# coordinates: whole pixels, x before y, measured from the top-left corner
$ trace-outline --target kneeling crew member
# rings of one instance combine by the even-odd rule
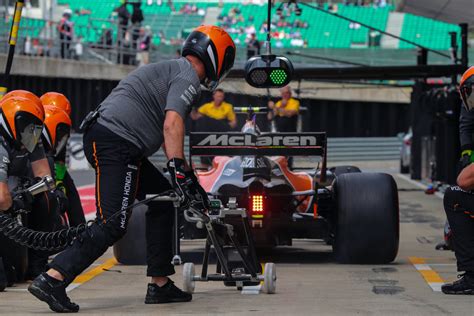
[[[187,204],[194,200],[204,210],[208,204],[207,194],[200,186],[193,171],[184,159],[184,147],[185,121],[193,104],[199,99],[201,83],[213,91],[233,66],[235,55],[235,46],[230,36],[221,28],[214,26],[200,26],[191,33],[184,44],[181,58],[143,66],[130,73],[101,104],[96,112],[89,115],[86,121],[87,129],[84,135],[84,149],[86,157],[96,171],[96,198],[98,223],[92,225],[68,248],[53,259],[50,270],[36,278],[29,288],[30,292],[39,299],[46,302],[54,312],[78,312],[79,306],[68,299],[65,290],[66,286],[125,234],[129,215],[128,208],[138,195],[163,192],[171,189],[170,184],[147,158],[163,146],[169,160],[167,164],[175,190]],[[146,225],[148,275],[152,279],[147,288],[145,304],[191,301],[192,296],[179,290],[167,276],[174,274],[172,263],[172,239],[173,209],[171,205],[157,209],[151,202]]]
[[[469,294],[474,295],[474,165],[469,159],[457,178],[457,182],[458,186],[451,187],[447,189],[444,195],[444,206],[448,221],[452,231],[452,246],[456,256],[458,272],[459,271],[464,273],[460,275],[460,279],[452,283],[443,285],[441,288],[443,293],[448,294]],[[460,83],[460,91],[464,106],[469,113],[474,110],[474,67],[471,67],[463,76]]]
[[[55,92],[49,92],[40,97],[43,106],[48,107],[53,106],[63,110],[67,116],[67,119],[64,115],[56,111],[50,113],[56,113],[50,117],[46,112],[45,125],[45,138],[43,143],[49,156],[53,157],[54,161],[54,169],[56,185],[59,188],[65,193],[68,200],[68,204],[67,213],[70,226],[77,226],[85,222],[85,218],[79,194],[75,184],[66,167],[67,143],[71,131],[72,123],[70,118],[72,109],[69,100],[63,94]]]
[[[32,176],[37,177],[51,176],[51,170],[45,155],[41,141],[41,135],[43,127],[44,114],[43,107],[27,98],[11,96],[3,99],[0,103],[1,112],[0,131],[0,210],[5,211],[10,209],[17,210],[23,209],[31,211],[29,215],[29,227],[36,230],[47,231],[52,230],[52,219],[48,216],[54,212],[49,212],[50,204],[48,199],[43,195],[34,200],[35,206],[32,212],[32,206],[33,200],[29,201],[18,199],[13,199],[10,190],[19,185],[19,179],[30,176],[28,163],[30,163]],[[47,258],[39,251],[29,249],[29,264],[28,273],[31,278],[37,275],[45,268]]]

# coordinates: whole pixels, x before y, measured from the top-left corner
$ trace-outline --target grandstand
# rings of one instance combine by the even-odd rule
[[[219,1],[160,1],[142,1],[141,7],[145,18],[143,25],[150,26],[152,33],[152,42],[157,50],[166,55],[171,55],[191,29],[202,23],[216,23],[226,28],[242,50],[246,45],[246,40],[251,32],[256,32],[258,40],[264,41],[265,37],[267,5],[247,4],[243,6],[242,1],[223,1],[223,5],[219,8]],[[358,24],[347,21],[327,13],[304,7],[299,17],[289,9],[284,9],[281,17],[277,13],[278,4],[272,10],[273,47],[277,49],[310,49],[321,50],[328,49],[345,50],[357,47],[362,55],[364,49],[379,49],[412,50],[417,47],[399,40],[387,46],[382,35]],[[459,32],[459,26],[405,13],[395,12],[394,6],[388,5],[383,7],[346,5],[340,3],[331,5],[323,4],[324,9],[355,20],[381,30],[393,32],[397,35],[430,48],[440,50],[449,50],[450,46],[449,32]],[[75,24],[75,34],[82,37],[84,42],[92,45],[98,42],[105,29],[112,31],[114,43],[117,39],[118,20],[114,11],[121,3],[117,0],[58,0],[58,14],[67,7],[73,11],[72,19]],[[20,36],[34,38],[47,39],[51,31],[45,31],[48,24],[43,20],[23,18]],[[3,23],[2,36],[6,36],[10,23],[10,19]],[[188,5],[195,6],[195,11],[184,13],[183,8]],[[130,5],[129,12],[133,11]]]

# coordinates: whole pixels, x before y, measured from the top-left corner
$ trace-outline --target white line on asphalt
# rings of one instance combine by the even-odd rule
[[[445,284],[446,283],[430,282],[429,285],[432,289],[433,291],[437,292],[441,292],[441,286]]]
[[[408,176],[401,174],[396,174],[396,176],[418,187],[426,190],[429,187],[419,182],[409,178]],[[440,192],[435,192],[434,195],[441,199],[445,198],[444,197],[444,194]]]
[[[414,267],[419,271],[421,271],[432,270],[430,266],[426,264],[414,264]]]

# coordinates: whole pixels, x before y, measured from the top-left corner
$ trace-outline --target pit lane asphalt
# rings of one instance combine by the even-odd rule
[[[93,271],[84,277],[85,282],[70,292],[70,297],[81,306],[81,313],[95,314],[234,314],[313,315],[317,314],[326,315],[436,315],[441,314],[474,315],[474,296],[450,296],[442,294],[436,281],[453,281],[457,275],[454,256],[450,251],[435,251],[434,246],[441,240],[445,217],[441,199],[434,195],[426,195],[420,187],[396,174],[397,162],[379,163],[356,163],[367,171],[385,171],[393,174],[399,189],[401,228],[400,249],[396,261],[387,265],[339,265],[334,262],[330,247],[320,242],[305,240],[295,241],[293,247],[280,247],[264,254],[265,261],[275,262],[277,269],[277,293],[273,295],[259,294],[242,294],[234,288],[225,288],[221,282],[196,283],[196,290],[192,302],[180,304],[146,305],[143,302],[148,280],[145,276],[146,268],[142,266],[107,265],[105,272],[100,265],[113,257],[111,249],[97,261]],[[24,291],[26,284],[21,284],[0,294],[0,315],[23,314],[42,314],[49,313],[47,306]],[[198,260],[203,246],[203,241],[184,241],[183,246],[184,260]],[[92,182],[94,176],[89,172],[74,172],[73,176],[79,186]],[[181,266],[173,279],[181,287]]]

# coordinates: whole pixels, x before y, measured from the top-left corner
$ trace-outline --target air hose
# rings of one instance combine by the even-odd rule
[[[14,215],[2,212],[0,212],[0,231],[8,238],[19,244],[36,250],[55,251],[60,251],[66,248],[76,240],[81,240],[81,235],[85,232],[91,234],[93,233],[89,228],[95,224],[102,226],[110,223],[112,219],[120,215],[125,211],[129,211],[134,207],[147,203],[156,199],[157,197],[164,196],[176,195],[175,191],[167,191],[160,194],[154,195],[141,201],[135,203],[115,213],[109,218],[107,222],[90,221],[84,224],[51,232],[36,231],[23,226]]]

